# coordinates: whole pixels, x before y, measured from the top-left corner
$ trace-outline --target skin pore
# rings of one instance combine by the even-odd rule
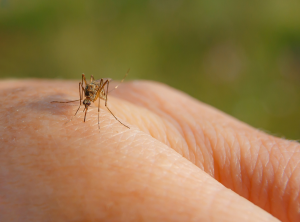
[[[78,104],[50,104],[54,100],[66,101],[78,99],[78,83],[70,81],[51,81],[32,80],[28,81],[0,81],[1,114],[0,123],[0,221],[186,221],[279,221],[300,221],[300,149],[298,143],[274,137],[251,127],[181,92],[159,83],[139,81],[125,83],[109,94],[108,106],[115,115],[131,129],[126,128],[114,119],[101,100],[100,123],[100,133],[97,124],[97,108],[89,108],[85,124],[83,120],[83,107],[72,121],[68,121],[76,111]]]

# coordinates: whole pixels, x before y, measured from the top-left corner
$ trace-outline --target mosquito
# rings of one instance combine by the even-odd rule
[[[100,99],[105,100],[105,106],[115,119],[124,126],[130,129],[129,126],[126,125],[119,120],[113,113],[109,108],[107,105],[109,83],[113,80],[109,78],[102,78],[98,80],[95,80],[93,75],[91,75],[90,79],[90,83],[87,83],[85,75],[86,74],[82,74],[82,80],[79,84],[79,93],[80,99],[78,100],[64,101],[66,102],[57,101],[53,101],[50,103],[69,103],[73,102],[80,101],[80,104],[77,110],[74,115],[70,120],[71,121],[73,117],[75,117],[77,114],[82,104],[84,105],[84,108],[83,112],[85,112],[84,118],[84,122],[86,121],[86,117],[87,111],[92,102],[95,102],[98,98],[98,128],[100,129],[99,119],[100,109]],[[127,76],[129,72],[129,68],[127,72],[127,73],[121,81],[121,84]],[[114,89],[118,88],[118,84]],[[106,91],[105,89],[106,86]]]

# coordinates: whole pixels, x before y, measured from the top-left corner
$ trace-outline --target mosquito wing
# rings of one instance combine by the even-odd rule
[[[102,85],[103,84],[108,81],[109,82],[113,81],[112,80],[111,78],[104,78],[96,80],[95,80],[91,83],[93,83],[98,85],[102,88],[101,91],[106,89],[103,89],[107,87],[105,85],[107,84],[100,86],[100,82],[102,81]]]
[[[110,78],[103,78],[101,79],[95,80],[91,83],[99,84],[102,79],[103,81],[103,83],[108,80],[110,82],[113,80]]]

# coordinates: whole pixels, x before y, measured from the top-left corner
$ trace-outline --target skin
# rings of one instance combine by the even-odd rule
[[[0,97],[1,101],[0,120],[0,221],[70,221],[74,222],[91,221],[276,221],[300,221],[300,149],[298,143],[274,137],[251,127],[233,118],[174,89],[158,83],[139,81],[125,83],[109,94],[108,105],[116,116],[131,129],[128,129],[115,120],[101,101],[100,132],[97,123],[97,108],[90,108],[87,114],[87,122],[83,122],[83,111],[79,112],[73,120],[65,124],[75,113],[78,104],[51,104],[50,101],[57,100],[63,101],[78,99],[78,82],[64,81],[43,81],[39,80],[15,81],[0,81]]]

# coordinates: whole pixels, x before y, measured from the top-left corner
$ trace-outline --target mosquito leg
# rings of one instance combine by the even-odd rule
[[[80,104],[77,110],[72,118],[76,116],[81,106]],[[71,118],[71,120],[72,120],[72,119]]]
[[[72,121],[72,120],[77,114],[81,106],[80,104],[77,110],[74,115],[75,116],[72,116],[70,120],[65,123],[66,124],[71,121]],[[78,100],[77,99],[77,101],[78,101]]]
[[[85,90],[83,86],[81,84],[82,90],[81,89],[82,96],[81,94],[83,100]]]
[[[126,125],[119,120],[112,112],[108,107],[107,105],[106,107],[109,111],[119,123],[122,123],[121,124],[129,129],[130,129],[130,127]]]
[[[82,88],[82,84],[83,83],[79,82],[79,92],[80,100],[80,104],[81,106],[82,97],[82,93],[81,92]]]
[[[84,88],[82,84],[83,83],[79,83],[79,87],[80,99],[80,103],[81,105],[81,100],[83,100],[84,94]]]
[[[93,82],[94,81],[94,77],[95,76],[91,75],[90,80],[90,82]]]
[[[84,72],[82,75],[82,86],[83,84],[83,80],[84,82],[86,87],[87,84]]]
[[[85,84],[86,87],[87,85],[86,79],[84,73],[82,75],[81,90],[82,90],[81,93],[80,97],[83,99],[81,100],[83,100],[85,92],[85,89],[83,85],[83,80]]]
[[[87,111],[88,109],[86,107],[85,111],[84,122],[86,121],[86,117]]]
[[[76,112],[72,118],[77,115],[78,112],[81,106],[82,105],[80,105],[77,110]]]
[[[76,116],[81,106],[82,96],[81,90],[82,86],[82,84],[83,83],[79,82],[79,90],[80,100],[79,98],[80,104],[76,112],[75,111],[75,115],[70,119],[70,122],[73,118],[74,117]],[[76,101],[78,101],[77,99]]]
[[[49,103],[67,103],[76,102],[80,100],[72,100],[70,101],[52,101]]]
[[[49,103],[68,103],[80,101],[80,105],[81,105],[81,101],[83,97],[82,98],[81,92],[81,88],[82,86],[80,82],[79,83],[79,91],[80,99],[76,100],[64,101],[52,101]]]
[[[108,107],[107,104],[107,97],[108,93],[109,81],[108,80],[103,84],[105,85],[106,83],[107,87],[105,101],[105,105],[106,107],[109,111],[114,117],[117,121],[129,129],[130,129],[130,128],[119,120],[112,112]]]
[[[99,88],[97,92],[97,96],[99,97],[98,108],[98,127],[100,131],[100,122],[99,124],[100,119],[99,121],[100,117],[99,118],[100,114],[100,101],[101,95],[100,94],[103,89],[104,85],[103,84],[103,79],[101,79],[99,84]]]
[[[100,96],[99,96],[98,109],[98,127],[100,131],[99,117],[100,113]]]

